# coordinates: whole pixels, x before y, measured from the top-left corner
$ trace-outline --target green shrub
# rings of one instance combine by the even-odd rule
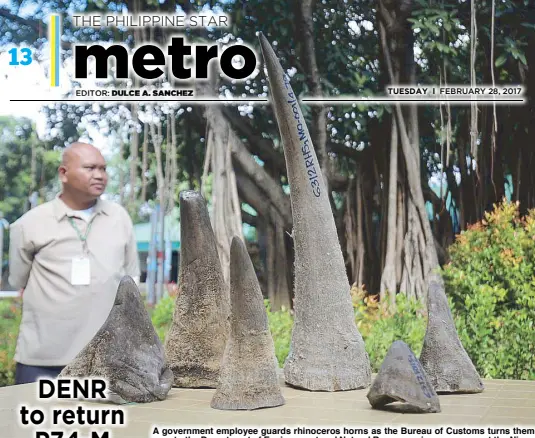
[[[176,297],[168,295],[162,298],[152,309],[148,309],[152,321],[156,331],[162,343],[165,342],[165,337],[172,323]]]
[[[385,307],[378,304],[371,296],[365,297],[364,291],[353,286],[351,291],[357,326],[364,339],[373,372],[378,372],[385,357],[393,342],[397,340],[402,340],[412,349],[416,356],[420,354],[426,330],[427,319],[423,305],[419,302],[408,298],[402,294],[396,295],[396,313],[390,314]]]
[[[420,353],[426,328],[426,319],[423,315],[423,309],[420,303],[409,300],[403,295],[397,295],[397,312],[393,315],[389,314],[372,300],[365,296],[364,292],[354,286],[351,291],[356,324],[364,339],[373,371],[378,371],[389,348],[395,340],[402,340],[409,345],[416,355]],[[268,300],[265,300],[270,329],[274,340],[276,353],[279,364],[283,366],[290,349],[293,320],[292,312],[286,309],[275,312],[271,311]]]
[[[293,323],[293,316],[290,310],[284,308],[276,312],[272,312],[271,310],[269,301],[266,298],[265,303],[270,330],[274,341],[276,355],[280,366],[282,367],[289,353]]]
[[[397,312],[392,316],[366,297],[362,290],[352,287],[352,296],[356,323],[364,339],[374,373],[378,371],[391,344],[396,340],[402,340],[409,345],[416,355],[420,353],[426,326],[426,322],[421,304],[407,299],[404,295],[397,295]],[[283,366],[290,349],[291,338],[293,323],[293,312],[284,308],[278,311],[272,311],[268,299],[264,300],[270,329],[274,342],[276,355],[279,365]],[[165,297],[151,311],[151,316],[153,323],[160,338],[163,342],[172,320],[175,298]]]
[[[517,203],[504,202],[485,215],[485,219],[459,235],[456,241],[450,248],[451,261],[443,270],[447,290],[462,343],[481,375],[486,378],[535,379],[535,211],[531,211],[527,217],[520,218]]]
[[[17,339],[21,316],[20,300],[16,299],[0,299],[0,387],[14,384],[15,372],[15,366],[14,357]]]

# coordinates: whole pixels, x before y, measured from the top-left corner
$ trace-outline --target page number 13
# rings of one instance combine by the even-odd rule
[[[32,60],[32,53],[30,49],[26,48],[21,48],[20,51],[22,58],[19,62],[18,59],[18,53],[16,52],[20,49],[13,48],[8,52],[11,56],[11,60],[9,64],[10,65],[20,65],[18,64],[25,66],[31,64]]]

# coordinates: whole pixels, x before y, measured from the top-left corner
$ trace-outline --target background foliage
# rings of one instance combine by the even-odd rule
[[[492,378],[535,379],[535,210],[531,210],[525,217],[520,217],[517,203],[504,202],[485,215],[485,220],[477,223],[461,234],[451,248],[451,261],[444,269],[444,275],[462,343],[482,376]]]
[[[0,386],[10,385],[14,384],[15,370],[15,365],[14,358],[16,343],[21,316],[20,303],[18,300],[4,299],[0,301]]]
[[[362,289],[353,286],[351,292],[356,323],[366,343],[366,349],[370,357],[373,371],[377,372],[389,348],[394,340],[402,340],[408,344],[415,353],[419,355],[425,333],[426,318],[423,314],[422,305],[416,301],[411,301],[402,295],[398,295],[398,308],[396,313],[391,314],[384,308],[368,298]],[[278,311],[272,311],[269,301],[265,299],[265,305],[270,329],[274,342],[276,354],[279,364],[282,367],[290,349],[291,336],[293,323],[293,311],[285,308]],[[152,312],[152,319],[157,332],[163,343],[172,320],[172,313],[174,309],[175,297],[166,297],[158,303]]]

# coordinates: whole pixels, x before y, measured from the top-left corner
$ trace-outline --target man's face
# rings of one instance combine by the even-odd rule
[[[105,161],[99,150],[91,146],[82,146],[70,151],[70,156],[66,163],[60,167],[59,171],[61,180],[63,184],[71,189],[92,199],[98,198],[105,190],[108,179]]]

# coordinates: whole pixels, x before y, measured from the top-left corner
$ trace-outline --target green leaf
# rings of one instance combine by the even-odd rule
[[[448,50],[448,46],[445,45],[441,43],[437,42],[435,44],[439,52],[446,53]]]
[[[429,23],[427,27],[436,35],[440,35],[440,31],[439,27],[434,24],[430,23]]]
[[[495,61],[495,67],[500,67],[505,64],[505,63],[507,59],[507,55],[505,54],[501,54]]]

